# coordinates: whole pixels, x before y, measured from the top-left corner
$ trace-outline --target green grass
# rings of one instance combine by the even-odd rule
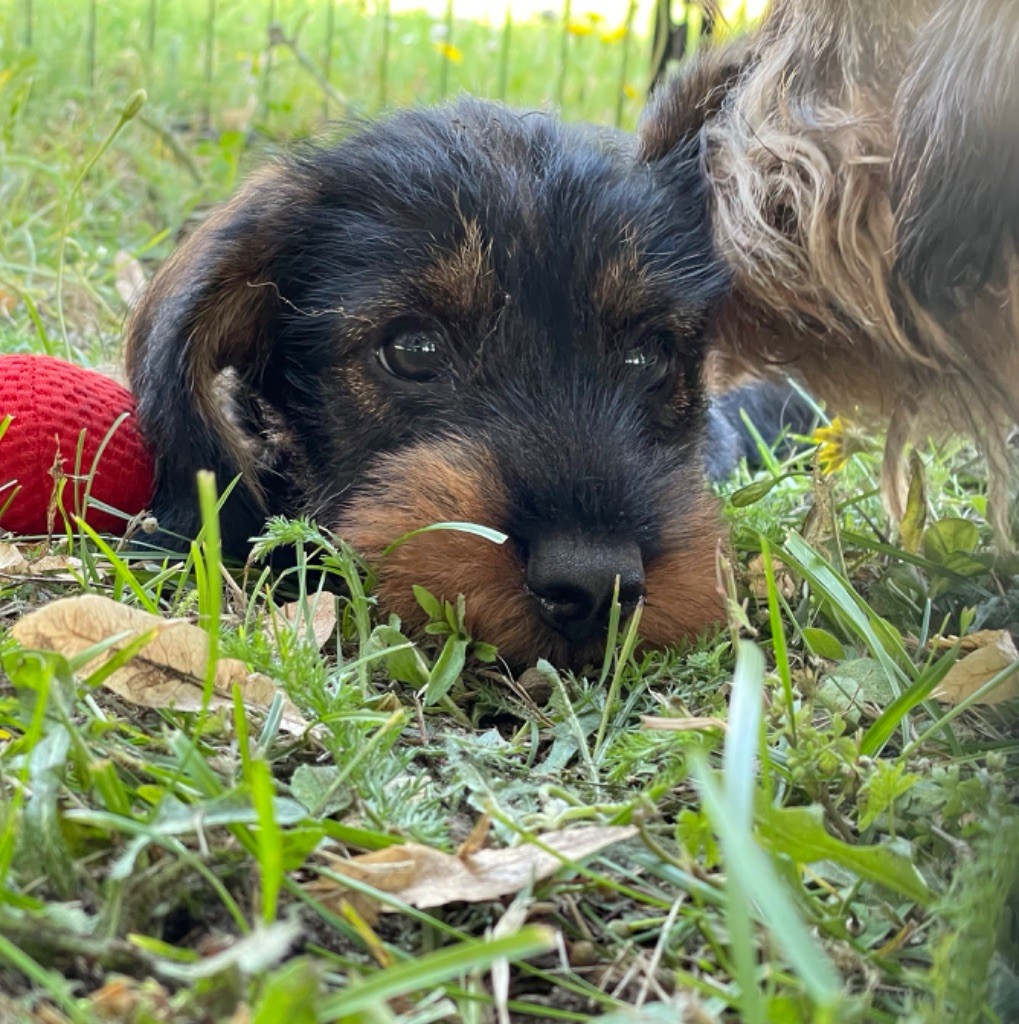
[[[376,611],[369,572],[342,542],[304,523],[270,523],[261,550],[296,542],[304,554],[282,585],[256,567],[235,585],[220,574],[214,493],[204,492],[206,530],[185,566],[157,567],[80,529],[52,545],[17,542],[28,559],[49,550],[78,558],[58,572],[0,576],[0,1021],[388,1022],[533,1020],[1001,1024],[1019,1018],[1017,869],[1019,757],[1015,704],[945,707],[930,696],[960,652],[932,640],[978,629],[1016,628],[1015,560],[991,554],[981,470],[965,447],[925,454],[927,498],[909,551],[883,515],[876,492],[878,455],[864,451],[833,478],[814,478],[809,454],[730,481],[722,491],[733,532],[729,628],[684,650],[635,657],[632,630],[619,623],[615,652],[586,679],[543,665],[513,680],[463,628],[462,610],[419,595],[434,622],[427,642],[415,643]],[[116,363],[125,308],[115,284],[117,252],[154,264],[191,214],[230,191],[240,172],[290,133],[307,134],[322,114],[323,94],[308,73],[278,50],[267,99],[240,131],[222,113],[263,97],[264,67],[255,67],[265,10],[222,3],[211,91],[205,80],[203,4],[164,5],[155,61],[146,58],[145,3],[100,4],[94,92],[84,62],[88,4],[35,3],[35,50],[21,46],[22,3],[4,2],[0,96],[0,350],[64,352],[89,365]],[[490,847],[542,843],[542,833],[584,826],[636,826],[637,835],[501,901],[418,910],[365,879],[349,883],[361,895],[340,902],[321,851],[352,855],[411,842],[453,853],[487,817]],[[20,648],[10,630],[57,598],[87,593],[202,625],[213,640],[195,682],[200,707],[190,712],[132,705],[106,687],[116,663]],[[615,122],[621,44],[572,34],[563,98],[567,116]],[[394,17],[385,79],[388,103],[434,100],[442,89],[428,18]],[[380,103],[379,20],[338,4],[334,87],[371,111]],[[516,103],[554,100],[563,34],[554,26],[515,26],[506,93]],[[499,31],[457,22],[452,35],[465,60],[449,67],[446,88],[499,92]],[[246,713],[240,689],[212,702],[217,669],[229,657],[274,680],[316,731],[289,732],[281,696]],[[300,44],[321,62],[326,4],[310,4]],[[315,609],[335,603],[336,622],[323,649],[311,635]],[[350,596],[335,599],[306,567],[317,556]],[[634,39],[631,84],[640,87],[648,45]],[[139,117],[120,120],[136,88],[149,90]],[[284,587],[300,609],[290,620],[278,613]],[[300,8],[280,3],[281,21],[293,33]],[[624,124],[640,104],[624,97]]]

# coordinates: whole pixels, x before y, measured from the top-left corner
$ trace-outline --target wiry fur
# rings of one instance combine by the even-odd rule
[[[542,656],[574,662],[593,656],[605,629],[577,638],[549,625],[549,605],[574,599],[535,595],[527,580],[535,546],[562,535],[571,551],[594,545],[639,551],[646,641],[659,647],[692,635],[719,617],[714,558],[721,527],[704,483],[706,404],[702,382],[703,340],[729,278],[714,254],[697,161],[680,146],[653,169],[635,166],[631,155],[542,115],[515,113],[492,104],[462,102],[446,109],[408,112],[359,128],[335,146],[305,151],[260,174],[191,237],[157,276],[130,324],[128,362],[143,430],[157,452],[155,512],[163,529],[192,537],[199,527],[193,479],[200,468],[215,470],[221,488],[241,476],[221,518],[226,549],[241,556],[268,514],[309,514],[341,532],[378,567],[380,601],[412,627],[425,624],[411,588],[418,583],[450,601],[465,593],[470,628],[518,665]],[[438,341],[443,365],[432,380],[401,379],[385,368],[386,345],[422,330]],[[504,547],[458,531],[427,532],[394,547],[403,535],[441,520],[469,520],[508,534]],[[633,351],[649,354],[664,372],[649,385],[644,362],[627,362]],[[660,187],[660,175],[687,183],[679,199]]]
[[[726,374],[796,373],[835,409],[873,414],[890,424],[883,482],[892,511],[903,511],[902,449],[911,438],[951,427],[971,431],[991,459],[997,523],[1003,527],[1007,432],[1019,418],[1019,275],[1015,269],[1019,223],[1019,5],[1012,0],[774,0],[758,32],[728,50],[711,51],[657,93],[641,126],[641,157],[652,164],[698,137],[710,185],[716,242],[734,273],[735,289],[718,323],[717,343]]]

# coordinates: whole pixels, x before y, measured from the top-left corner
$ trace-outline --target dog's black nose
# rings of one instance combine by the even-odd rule
[[[608,623],[616,577],[619,576],[619,599],[624,617],[633,611],[645,592],[645,575],[640,548],[635,542],[616,538],[598,539],[575,535],[553,533],[542,537],[530,544],[527,556],[525,583],[536,601],[541,618],[551,627],[572,642],[580,642],[601,634]]]

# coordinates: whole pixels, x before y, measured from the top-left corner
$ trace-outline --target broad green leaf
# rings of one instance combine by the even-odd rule
[[[498,656],[498,649],[493,645],[483,641],[474,641],[471,647],[471,652],[474,658],[484,663],[490,663],[495,662]]]
[[[312,960],[301,958],[285,965],[266,980],[253,1017],[253,1024],[279,1024],[284,1021],[288,1024],[316,1024],[315,1003],[319,987],[319,972]]]
[[[283,831],[281,838],[281,846],[283,862],[284,871],[294,871],[302,867],[310,854],[317,848],[326,834],[324,824],[317,823]]]
[[[459,635],[455,635],[448,638],[431,671],[424,697],[424,704],[429,707],[441,700],[460,677],[466,661],[466,654],[469,643],[468,639]]]
[[[844,659],[845,651],[841,643],[833,634],[819,627],[803,627],[802,632],[803,638],[808,647],[816,656],[835,661]]]
[[[990,564],[979,556],[963,551],[953,551],[944,559],[943,568],[954,574],[968,578],[985,574],[989,571]]]
[[[758,836],[765,845],[774,852],[785,854],[800,863],[812,863],[822,860],[830,860],[852,871],[862,878],[885,886],[925,906],[934,898],[920,874],[909,858],[887,846],[854,846],[832,837],[824,828],[822,809],[818,806],[784,808],[768,807],[758,812],[756,819]]]
[[[437,620],[442,618],[443,614],[443,610],[442,603],[436,598],[425,588],[418,585],[413,585],[412,591],[416,600],[419,605],[426,613],[431,620]]]
[[[966,519],[949,517],[939,520],[931,524],[924,532],[922,542],[923,554],[932,561],[943,566],[951,554],[959,553],[969,554],[975,550],[979,541],[979,530],[976,524]]]
[[[424,687],[429,681],[429,670],[427,662],[415,645],[404,636],[396,626],[390,624],[377,626],[371,635],[371,645],[382,649],[386,670],[391,678],[416,688]]]
[[[339,768],[334,765],[314,765],[302,764],[296,768],[291,778],[290,787],[291,794],[309,811],[315,810],[317,814],[324,817],[332,815],[346,807],[350,802],[351,798],[347,789],[337,793],[334,789],[340,774]],[[326,804],[322,804],[322,799],[326,799]]]
[[[882,665],[873,658],[855,658],[837,663],[828,674],[824,675],[817,687],[816,698],[823,707],[842,716],[853,727],[857,726],[864,705],[869,704],[881,709],[886,707],[896,698],[896,693]]]

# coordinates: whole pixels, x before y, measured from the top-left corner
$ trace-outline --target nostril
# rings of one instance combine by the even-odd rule
[[[579,586],[553,585],[544,588],[540,587],[536,590],[532,587],[532,592],[542,606],[554,615],[563,620],[574,620],[587,618],[592,611],[591,595]]]
[[[619,598],[623,615],[630,615],[645,593],[644,568],[639,546],[635,542],[612,538],[594,538],[568,533],[553,533],[541,537],[531,543],[526,564],[525,584],[536,601],[538,612],[546,623],[571,640],[578,641],[591,638],[603,632],[608,622],[617,578],[619,582]]]
[[[646,594],[646,586],[642,572],[639,581],[633,578],[625,582],[620,578],[619,601],[624,616],[633,612]]]
[[[626,618],[634,612],[646,593],[645,582],[642,571],[639,578],[632,576],[625,580],[620,576],[618,599],[622,618]],[[606,596],[602,607],[599,612],[603,620],[607,622],[610,616],[614,592],[614,579],[613,588]]]

